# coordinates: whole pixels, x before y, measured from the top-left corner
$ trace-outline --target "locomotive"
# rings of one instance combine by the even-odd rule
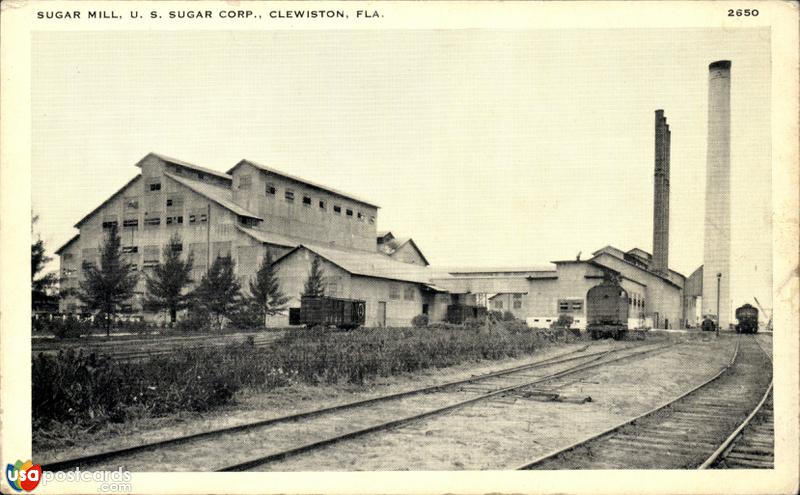
[[[628,319],[629,309],[628,294],[617,281],[611,278],[606,278],[602,283],[592,288],[587,292],[586,305],[587,331],[593,340],[604,338],[622,339],[628,331]]]
[[[735,314],[738,323],[735,328],[737,333],[750,333],[755,334],[758,330],[758,309],[749,304],[744,304],[744,305],[736,309]]]
[[[356,328],[365,324],[366,304],[365,300],[359,300],[329,297],[325,296],[313,297],[303,296],[300,308],[290,308],[290,325],[304,325],[308,327],[319,326],[334,326],[344,329]]]

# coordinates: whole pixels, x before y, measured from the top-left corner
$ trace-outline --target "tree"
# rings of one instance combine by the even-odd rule
[[[111,315],[115,314],[120,306],[132,297],[139,276],[132,265],[124,261],[121,251],[120,240],[116,227],[112,228],[106,236],[104,243],[100,246],[101,256],[99,267],[93,264],[87,265],[84,279],[80,284],[79,299],[91,310],[97,311],[104,324],[107,336],[110,336]]]
[[[229,257],[217,257],[209,270],[202,278],[192,295],[193,309],[208,314],[217,328],[221,329],[225,319],[234,314],[241,299],[241,288],[234,274],[235,263]]]
[[[171,322],[175,323],[178,311],[187,307],[191,295],[183,290],[192,282],[190,277],[193,264],[193,257],[191,252],[186,260],[182,260],[180,255],[181,251],[176,248],[183,245],[180,236],[176,233],[170,239],[168,244],[163,251],[163,261],[154,268],[152,276],[148,275],[146,279],[146,287],[147,291],[144,303],[144,308],[149,311],[160,311],[165,310],[169,312]]]
[[[261,322],[266,324],[266,317],[278,314],[284,310],[289,298],[284,295],[280,288],[279,282],[272,266],[273,261],[269,249],[266,249],[264,257],[254,279],[249,282],[250,300],[257,311]]]
[[[312,262],[309,276],[305,284],[302,296],[307,297],[319,297],[324,296],[325,282],[324,271],[321,266],[321,261],[319,256],[315,256]]]
[[[31,274],[32,308],[41,308],[51,306],[56,303],[55,298],[48,293],[56,284],[58,280],[56,274],[52,272],[40,275],[44,269],[46,264],[53,260],[46,253],[44,243],[40,238],[31,244]],[[31,229],[33,234],[33,226],[38,220],[38,216],[33,216]]]

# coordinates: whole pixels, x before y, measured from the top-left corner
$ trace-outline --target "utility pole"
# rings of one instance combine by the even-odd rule
[[[717,299],[716,303],[717,307],[716,309],[717,317],[716,333],[716,337],[719,337],[720,319],[720,287],[722,274],[717,272]]]
[[[209,273],[211,265],[211,217],[210,212],[211,214],[210,202],[207,205],[207,274]]]

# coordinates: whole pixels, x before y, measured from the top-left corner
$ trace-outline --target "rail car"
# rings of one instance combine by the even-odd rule
[[[749,333],[754,334],[758,332],[758,309],[749,304],[744,304],[744,305],[736,309],[735,314],[738,323],[735,327],[735,331],[738,333]]]
[[[628,322],[629,306],[628,295],[618,282],[611,280],[604,280],[604,282],[592,288],[587,292],[586,303],[586,330],[593,340],[604,338],[622,339],[628,331]]]
[[[290,325],[304,325],[308,327],[319,326],[333,326],[344,329],[356,328],[365,324],[366,304],[365,300],[359,300],[323,296],[319,297],[301,297],[301,308],[294,308],[290,313]]]

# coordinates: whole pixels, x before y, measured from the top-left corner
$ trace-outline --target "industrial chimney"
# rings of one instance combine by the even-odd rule
[[[731,62],[726,60],[713,62],[709,66],[708,133],[707,152],[703,286],[703,315],[718,315],[721,328],[726,329],[730,322],[730,254],[731,248],[730,225],[730,74]]]
[[[651,267],[652,270],[663,275],[668,274],[669,224],[669,188],[670,166],[670,143],[671,135],[663,110],[655,110],[655,159],[654,182],[653,239],[653,255]]]

